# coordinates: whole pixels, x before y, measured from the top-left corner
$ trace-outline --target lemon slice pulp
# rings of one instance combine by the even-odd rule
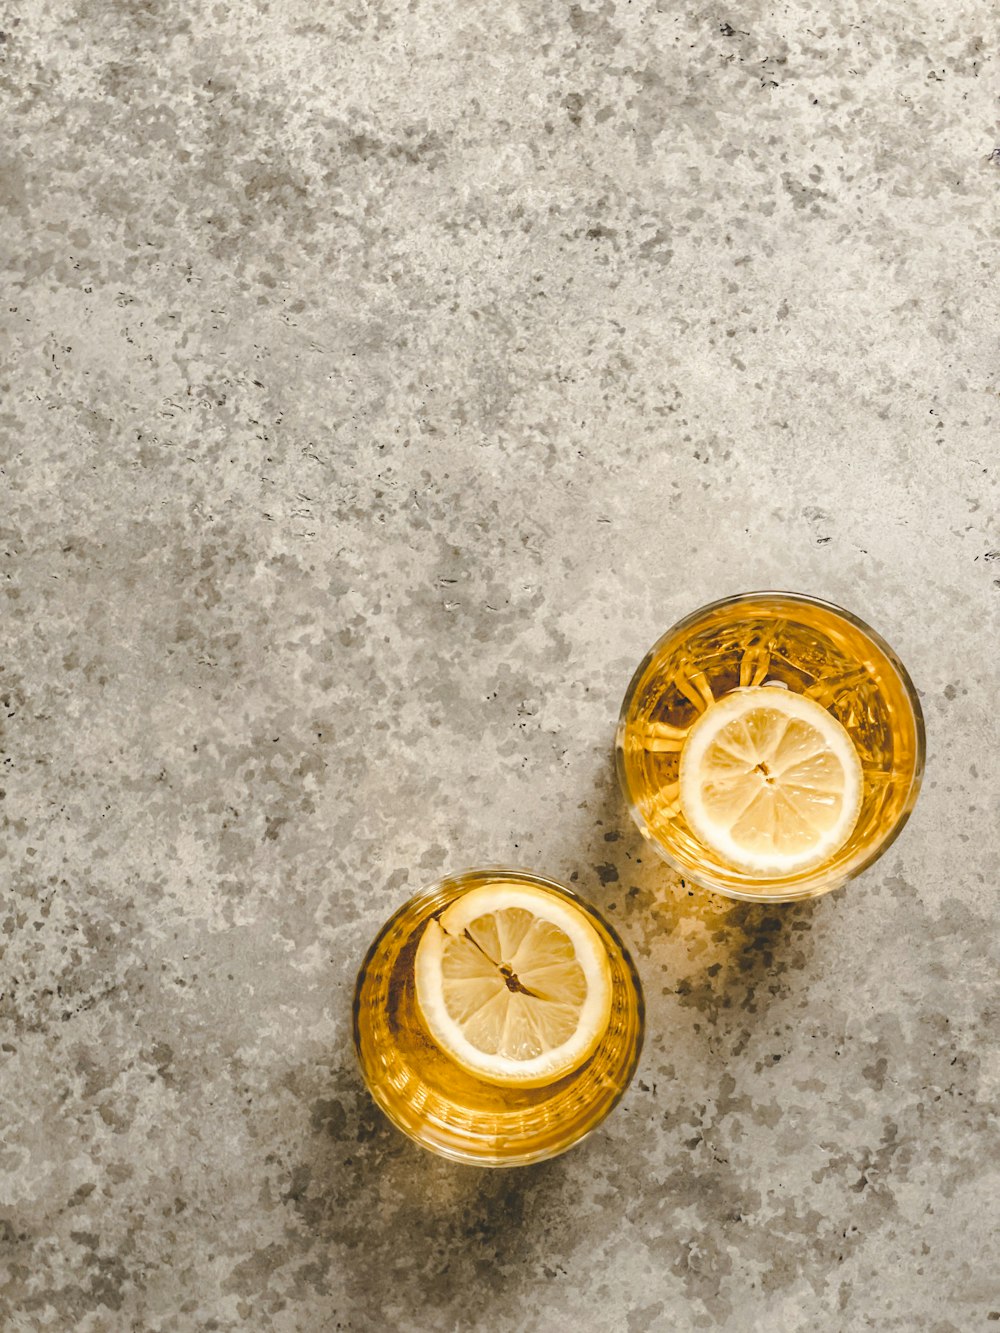
[[[448,1056],[467,1071],[494,1084],[533,1087],[545,1085],[575,1070],[592,1055],[610,1020],[612,983],[605,945],[585,914],[568,900],[534,885],[499,881],[469,890],[426,926],[415,956],[416,998],[432,1037]]]
[[[680,758],[679,796],[682,813],[695,836],[740,871],[765,876],[783,876],[808,868],[832,856],[848,839],[857,821],[862,801],[863,777],[857,750],[842,724],[814,700],[788,690],[762,686],[738,689],[707,708],[688,733]]]

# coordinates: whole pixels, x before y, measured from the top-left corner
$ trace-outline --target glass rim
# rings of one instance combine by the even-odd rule
[[[814,897],[837,888],[860,875],[885,853],[903,830],[914,808],[920,789],[926,761],[926,728],[918,692],[905,666],[891,645],[861,617],[836,603],[808,594],[783,589],[760,589],[725,596],[702,605],[670,625],[647,650],[629,680],[619,713],[616,735],[616,769],[620,787],[625,797],[631,817],[648,843],[685,883],[689,882],[726,897],[748,902],[767,903],[789,902]],[[775,892],[762,892],[714,883],[703,883],[652,834],[634,799],[624,761],[623,736],[631,705],[648,666],[663,645],[684,630],[706,618],[708,614],[746,603],[766,601],[772,599],[822,608],[847,622],[873,643],[896,674],[910,708],[914,731],[914,765],[903,806],[895,822],[861,859],[841,876],[828,884],[813,884],[807,878],[801,890],[781,888],[781,880],[773,880]]]

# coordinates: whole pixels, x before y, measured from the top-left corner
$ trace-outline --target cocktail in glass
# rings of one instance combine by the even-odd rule
[[[916,802],[924,764],[924,725],[916,690],[898,657],[877,633],[848,611],[807,596],[785,592],[755,592],[727,598],[695,611],[670,629],[647,654],[633,676],[622,706],[615,743],[620,781],[634,819],[648,842],[680,875],[704,887],[740,899],[780,901],[809,897],[836,887],[868,867],[898,835]]]
[[[554,881],[517,869],[477,869],[450,876],[402,906],[380,931],[360,968],[354,999],[354,1037],[362,1072],[374,1099],[401,1130],[425,1147],[450,1158],[486,1166],[512,1166],[552,1157],[576,1143],[603,1119],[624,1094],[637,1065],[643,1038],[644,1004],[638,976],[622,940],[594,908]]]

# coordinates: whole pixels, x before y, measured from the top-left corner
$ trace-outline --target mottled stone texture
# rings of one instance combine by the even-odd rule
[[[997,26],[989,0],[740,0],[728,7],[669,0],[21,0],[2,20],[2,505],[4,820],[0,898],[0,1326],[14,1330],[588,1333],[983,1330],[998,1326],[998,723],[1000,626]],[[846,890],[802,907],[758,910],[687,892],[644,852],[612,780],[611,741],[620,696],[642,651],[678,615],[725,592],[777,584],[844,602],[883,631],[911,667],[927,712],[930,766],[916,817],[883,862]],[[633,946],[647,988],[649,1035],[637,1082],[608,1124],[562,1160],[508,1174],[457,1168],[415,1149],[377,1114],[359,1082],[348,1033],[351,986],[364,947],[391,908],[448,867],[510,859],[570,881],[604,908]]]

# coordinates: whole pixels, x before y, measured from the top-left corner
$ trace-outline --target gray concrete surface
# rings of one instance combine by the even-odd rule
[[[11,1330],[606,1331],[988,1330],[998,1316],[997,951],[1000,539],[998,513],[997,24],[988,0],[697,5],[674,0],[414,1],[22,0],[4,20],[2,526],[4,788],[0,1072],[0,1325]],[[685,893],[643,852],[614,786],[610,746],[619,700],[639,655],[673,618],[716,595],[777,584],[843,602],[881,629],[912,668],[928,715],[929,772],[914,820],[882,863],[845,891],[791,910],[752,909]],[[348,1013],[355,968],[376,927],[402,899],[447,868],[510,859],[574,882],[604,908],[633,946],[648,990],[649,1037],[637,1082],[608,1124],[566,1158],[512,1174],[458,1168],[419,1152],[375,1112],[353,1066]]]

